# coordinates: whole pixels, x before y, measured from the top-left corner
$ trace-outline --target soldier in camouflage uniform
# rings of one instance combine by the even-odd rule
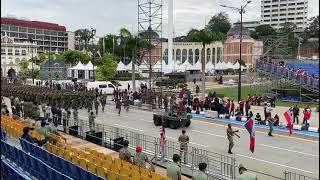
[[[138,167],[143,169],[147,169],[146,164],[147,161],[149,165],[150,163],[151,168],[150,170],[154,171],[154,167],[152,163],[145,154],[142,153],[142,148],[141,146],[137,146],[136,149],[136,154],[133,158],[133,164],[138,166]]]
[[[164,99],[163,97],[164,108],[166,113],[168,113],[168,103],[169,103],[167,95],[165,93]]]
[[[119,159],[120,159],[127,162],[132,163],[131,157],[133,156],[131,154],[128,147],[129,143],[126,139],[123,143],[123,148],[120,149],[119,154]]]
[[[189,138],[186,134],[186,131],[184,130],[182,130],[182,134],[179,136],[178,141],[180,144],[180,155],[181,159],[183,154],[184,159],[183,157],[184,163],[188,163],[187,162],[188,157],[187,159],[188,148]]]
[[[102,112],[104,112],[105,107],[106,103],[106,99],[105,95],[101,95],[100,99],[100,103],[102,107]]]
[[[91,112],[89,116],[89,125],[90,131],[94,131],[95,129],[94,128],[95,124],[94,123],[95,117],[93,112]]]

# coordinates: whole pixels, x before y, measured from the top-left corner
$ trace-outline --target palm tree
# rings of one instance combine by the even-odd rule
[[[188,41],[197,42],[201,42],[203,47],[201,48],[203,49],[201,59],[202,69],[201,67],[202,75],[202,96],[205,97],[205,63],[206,65],[205,56],[205,47],[206,45],[211,43],[214,41],[223,41],[226,39],[225,35],[219,32],[214,32],[209,29],[206,28],[201,30],[191,29],[187,35],[187,39]]]

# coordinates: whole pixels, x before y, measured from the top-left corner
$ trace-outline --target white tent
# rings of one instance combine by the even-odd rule
[[[202,69],[202,65],[199,59],[198,62],[193,65],[190,69],[191,70],[201,70]]]
[[[125,66],[126,70],[131,71],[132,71],[132,61],[127,65]],[[137,64],[135,64],[135,70],[137,71],[139,67],[138,68]]]
[[[233,69],[236,70],[238,70],[240,67],[240,65],[238,61],[237,63],[233,65]],[[241,71],[242,71],[247,68],[243,66],[241,66]]]
[[[215,66],[210,62],[208,63],[207,63],[205,67],[206,67],[206,72],[213,72],[215,68]]]
[[[219,62],[215,65],[215,70],[226,70],[227,68],[226,64]]]
[[[117,66],[117,71],[126,71],[127,69],[123,62],[121,61],[120,61]]]
[[[227,68],[228,69],[233,69],[233,65],[230,61],[226,64]]]
[[[88,64],[84,65],[84,70],[93,70],[93,63],[92,65],[91,61],[89,61]],[[98,67],[95,66],[94,68],[96,69]]]
[[[84,70],[85,68],[85,66],[79,61],[77,65],[73,67],[69,68],[69,70]]]
[[[189,70],[192,69],[193,66],[187,61],[186,61],[181,65],[185,70]]]

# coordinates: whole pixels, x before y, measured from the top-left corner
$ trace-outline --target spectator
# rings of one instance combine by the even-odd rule
[[[311,117],[311,108],[310,110],[309,106],[304,110],[303,114],[304,112],[304,119],[303,124],[306,124],[304,125],[309,126]]]
[[[119,159],[120,159],[127,162],[132,163],[131,157],[133,156],[131,154],[128,147],[129,143],[129,141],[125,140],[123,143],[123,148],[120,149],[119,154]]]
[[[293,109],[293,122],[294,124],[296,120],[297,122],[298,125],[299,123],[299,118],[298,120],[299,114],[299,109],[296,104],[295,107]]]
[[[246,116],[248,116],[249,112],[250,108],[251,109],[250,105],[250,101],[246,101],[245,104],[245,108]]]
[[[227,101],[226,107],[225,105],[226,110],[226,114],[229,114],[230,116],[230,109],[231,103],[229,98]]]
[[[261,117],[261,116],[258,112],[255,117],[255,119],[259,124],[263,124]]]
[[[1,115],[4,115],[9,116],[9,111],[6,105],[3,105],[1,109]]]
[[[208,177],[205,172],[206,172],[207,164],[205,163],[199,163],[199,172],[194,173],[192,177],[192,180],[207,180],[208,178]]]
[[[236,120],[239,121],[241,121],[241,112],[239,107],[237,107],[237,109],[235,111]]]
[[[243,112],[244,108],[244,102],[242,99],[239,103],[239,105],[241,116],[245,115],[244,114],[244,110]]]
[[[149,165],[150,164],[152,172],[153,171],[155,170],[153,165],[152,163],[145,154],[142,153],[142,148],[141,146],[137,146],[136,149],[136,154],[133,158],[133,164],[138,166],[138,167],[143,169],[147,169],[146,167],[146,163],[147,161]]]
[[[30,143],[35,144],[35,143],[39,145],[37,146],[41,146],[40,147],[46,143],[46,140],[42,140],[40,141],[33,137],[29,134],[30,130],[34,130],[34,128],[24,127],[23,130],[23,136],[22,134],[21,139],[23,139]]]
[[[250,110],[248,115],[247,113],[247,119],[251,119],[249,118],[253,117],[253,112],[251,111]]]
[[[274,117],[274,121],[273,125],[275,126],[279,126],[279,117],[276,113]]]
[[[167,170],[167,177],[172,179],[173,180],[181,180],[181,169],[179,165],[180,160],[181,162],[181,158],[178,154],[174,154],[173,157],[173,162],[168,165]]]
[[[238,180],[257,180],[257,178],[256,174],[249,172],[247,170],[241,163],[239,166],[239,172],[240,176],[239,176]]]

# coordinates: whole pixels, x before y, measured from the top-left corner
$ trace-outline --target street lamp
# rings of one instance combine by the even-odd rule
[[[240,7],[241,8],[227,6],[225,5],[221,5],[219,6],[229,8],[231,9],[239,12],[240,16],[241,16],[240,21],[240,52],[239,65],[240,63],[239,68],[239,73],[238,90],[238,103],[241,99],[241,71],[242,55],[242,27],[243,19],[242,21],[243,17],[242,19],[244,12],[245,14],[245,10],[244,10],[246,6],[250,3],[251,3],[251,0],[249,0],[245,5]]]
[[[29,42],[32,44],[31,48],[32,46],[31,52],[32,50],[32,57],[31,60],[32,58],[31,64],[32,62],[32,81],[34,86],[34,66],[33,61],[34,61],[33,57],[34,59],[33,54],[33,39],[31,38],[29,38]]]
[[[94,59],[94,50],[95,50],[93,46],[94,46],[94,37],[96,33],[96,29],[91,28],[91,32],[92,46],[93,50],[92,48],[92,56],[93,70],[93,83],[95,80],[95,75],[94,64],[95,66]]]

